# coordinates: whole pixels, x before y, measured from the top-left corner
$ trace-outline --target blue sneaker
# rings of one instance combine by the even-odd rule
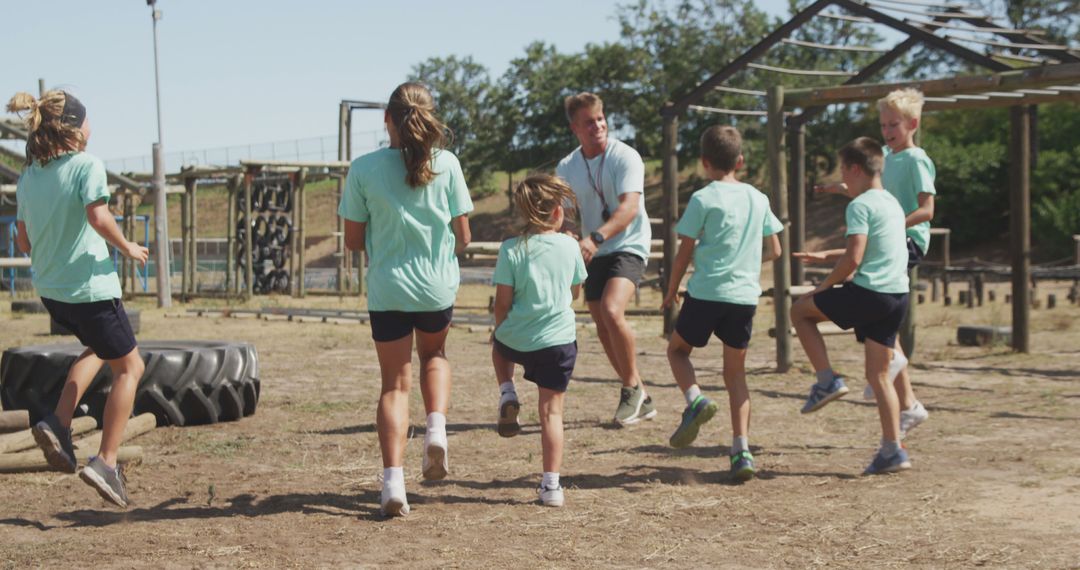
[[[835,376],[826,389],[816,383],[812,385],[810,393],[806,402],[800,412],[804,414],[816,411],[832,401],[841,397],[846,394],[849,390],[840,376]]]
[[[896,454],[889,458],[885,458],[879,449],[872,462],[864,471],[862,475],[873,475],[897,472],[911,468],[911,464],[907,451],[901,448]]]
[[[731,477],[736,480],[744,482],[752,479],[755,475],[755,470],[754,459],[752,455],[749,451],[745,450],[730,456],[731,468]]]
[[[713,418],[718,410],[717,404],[703,396],[698,396],[691,405],[687,406],[682,414],[681,423],[669,439],[670,445],[675,448],[684,448],[692,444],[698,435],[701,426]]]

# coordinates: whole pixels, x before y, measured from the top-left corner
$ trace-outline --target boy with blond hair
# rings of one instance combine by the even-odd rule
[[[701,163],[712,183],[694,193],[676,229],[681,239],[663,306],[668,307],[677,302],[679,286],[693,256],[695,271],[687,285],[688,292],[667,349],[669,364],[687,403],[680,424],[669,440],[675,448],[687,447],[697,437],[700,427],[716,414],[718,405],[701,394],[690,355],[694,348],[704,348],[713,334],[723,342],[723,377],[729,400],[733,437],[730,452],[730,472],[733,479],[744,481],[754,477],[755,467],[748,441],[750,402],[745,373],[745,360],[759,295],[761,262],[776,259],[781,252],[777,235],[784,227],[770,210],[768,198],[754,187],[737,180],[736,173],[744,164],[741,134],[732,126],[713,126],[701,138]]]
[[[884,141],[884,170],[882,180],[885,189],[897,199],[904,211],[908,254],[908,269],[916,276],[915,269],[927,253],[930,239],[930,221],[933,217],[936,189],[934,184],[936,173],[934,164],[925,151],[915,144],[915,135],[921,124],[921,116],[924,100],[922,93],[915,89],[906,88],[892,91],[877,102],[881,130]],[[928,413],[922,403],[917,400],[913,391],[907,367],[908,361],[897,338],[889,368],[889,378],[893,380],[899,399],[901,412],[900,431],[902,436],[928,419]],[[832,193],[844,193],[844,185],[840,184],[820,189]],[[871,401],[876,397],[869,384],[864,391],[864,398]],[[909,311],[905,316],[905,322],[914,316]],[[916,284],[912,278],[911,287]]]

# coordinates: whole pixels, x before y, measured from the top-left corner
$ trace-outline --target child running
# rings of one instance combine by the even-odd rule
[[[717,404],[702,395],[690,357],[692,349],[706,346],[712,334],[723,342],[723,377],[729,400],[733,437],[730,452],[731,476],[745,482],[755,475],[755,467],[748,440],[750,402],[745,373],[745,361],[759,295],[761,262],[775,260],[781,253],[777,235],[784,227],[770,210],[768,198],[754,187],[737,180],[736,173],[744,164],[740,131],[730,126],[715,126],[708,129],[701,137],[701,163],[711,183],[694,193],[676,229],[681,239],[663,307],[677,303],[679,286],[693,256],[695,270],[687,285],[688,291],[667,349],[668,359],[677,384],[683,392],[687,404],[680,424],[670,438],[670,444],[677,448],[689,446],[696,438],[702,425],[711,419],[717,410]],[[763,259],[763,248],[769,252]]]
[[[564,505],[564,492],[559,480],[563,451],[563,418],[564,398],[577,357],[576,324],[572,304],[588,274],[576,239],[559,232],[566,217],[565,205],[576,203],[574,191],[559,178],[545,174],[534,174],[519,183],[513,193],[514,202],[525,221],[523,235],[506,241],[501,245],[494,276],[497,288],[494,306],[495,324],[492,359],[501,394],[499,406],[498,434],[510,438],[521,432],[517,417],[520,407],[513,380],[515,363],[523,367],[523,377],[537,385],[543,459],[543,472],[538,494],[542,505],[560,507]]]
[[[882,177],[884,188],[898,200],[905,215],[908,255],[907,268],[914,271],[927,253],[930,240],[930,221],[934,216],[935,196],[935,166],[924,150],[915,145],[915,135],[920,125],[924,99],[921,93],[913,88],[894,90],[877,102],[881,130],[885,143],[884,171]],[[889,369],[889,378],[893,383],[898,396],[901,412],[900,429],[901,437],[925,421],[929,415],[923,404],[916,399],[911,383],[905,355],[897,339]],[[844,193],[843,185],[830,185],[820,190],[829,193]],[[874,400],[873,386],[867,385],[863,395],[866,400]],[[904,320],[912,317],[913,313],[907,312]]]
[[[95,489],[105,500],[123,508],[129,504],[125,481],[117,464],[117,454],[144,368],[130,323],[123,307],[121,286],[106,243],[130,259],[145,265],[149,249],[125,239],[108,207],[109,189],[103,162],[84,151],[91,133],[85,106],[70,93],[55,90],[46,92],[39,101],[27,93],[18,93],[7,103],[8,112],[25,113],[28,135],[26,147],[27,163],[17,185],[17,243],[20,249],[31,256],[34,286],[53,319],[71,331],[87,349],[76,360],[69,371],[55,411],[32,427],[32,432],[50,467],[73,474],[78,466],[69,428],[78,402],[105,362],[111,367],[112,382],[103,417],[102,441],[98,452],[80,472],[80,478]]]
[[[367,276],[369,321],[381,369],[382,385],[377,414],[377,426],[384,468],[380,510],[386,517],[409,514],[403,465],[409,421],[408,399],[411,381],[411,360],[414,340],[421,367],[420,382],[427,418],[422,465],[423,478],[431,480],[446,478],[448,471],[446,421],[452,375],[444,348],[460,278],[457,257],[471,239],[467,215],[473,207],[458,158],[445,149],[447,127],[436,117],[434,102],[428,88],[418,83],[403,83],[392,92],[384,118],[391,146],[359,157],[350,166],[338,214],[345,219],[345,242],[349,250],[366,250],[369,261]]]
[[[817,328],[818,322],[831,321],[846,330],[854,327],[857,335],[865,340],[865,370],[868,381],[875,393],[882,430],[881,447],[863,474],[879,474],[911,468],[907,452],[900,445],[899,405],[893,384],[888,381],[888,369],[892,350],[908,301],[907,253],[903,211],[896,199],[882,185],[883,152],[879,143],[869,137],[861,137],[839,150],[839,156],[843,181],[851,198],[845,213],[847,245],[845,249],[811,253],[794,253],[795,257],[808,262],[837,261],[834,269],[814,291],[800,298],[792,307],[792,319],[799,339],[817,375],[801,413],[813,412],[848,392],[843,379],[832,370],[822,335]]]

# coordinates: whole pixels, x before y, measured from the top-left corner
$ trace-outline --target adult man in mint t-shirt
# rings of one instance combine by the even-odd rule
[[[640,156],[633,148],[609,136],[602,101],[598,96],[587,92],[567,97],[565,101],[566,116],[580,146],[559,162],[556,173],[575,191],[580,211],[580,248],[589,273],[585,285],[585,298],[606,355],[623,383],[620,400],[614,419],[623,426],[656,417],[656,411],[651,399],[646,393],[636,363],[634,335],[625,318],[625,310],[644,272],[651,246],[651,229],[645,207],[644,192],[644,165]]]

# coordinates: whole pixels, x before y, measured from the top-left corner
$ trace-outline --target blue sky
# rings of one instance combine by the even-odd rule
[[[415,64],[431,56],[470,55],[497,75],[532,41],[545,40],[564,52],[579,51],[585,44],[618,39],[615,0],[546,0],[538,2],[483,0],[458,2],[414,0],[407,12],[398,7],[405,3],[334,0],[311,0],[304,2],[237,0],[158,0],[164,17],[158,25],[165,149],[170,152],[318,137],[336,133],[337,103],[344,98],[383,101]],[[0,95],[5,100],[17,91],[37,92],[37,78],[45,78],[48,87],[68,88],[86,102],[94,131],[89,151],[107,160],[146,155],[156,138],[151,13],[143,0],[80,1],[37,0],[5,3],[1,13],[9,24],[4,43],[7,53],[0,79]],[[383,126],[378,112],[356,113],[354,130],[379,131]],[[786,15],[786,0],[760,0],[759,5],[775,15]]]

